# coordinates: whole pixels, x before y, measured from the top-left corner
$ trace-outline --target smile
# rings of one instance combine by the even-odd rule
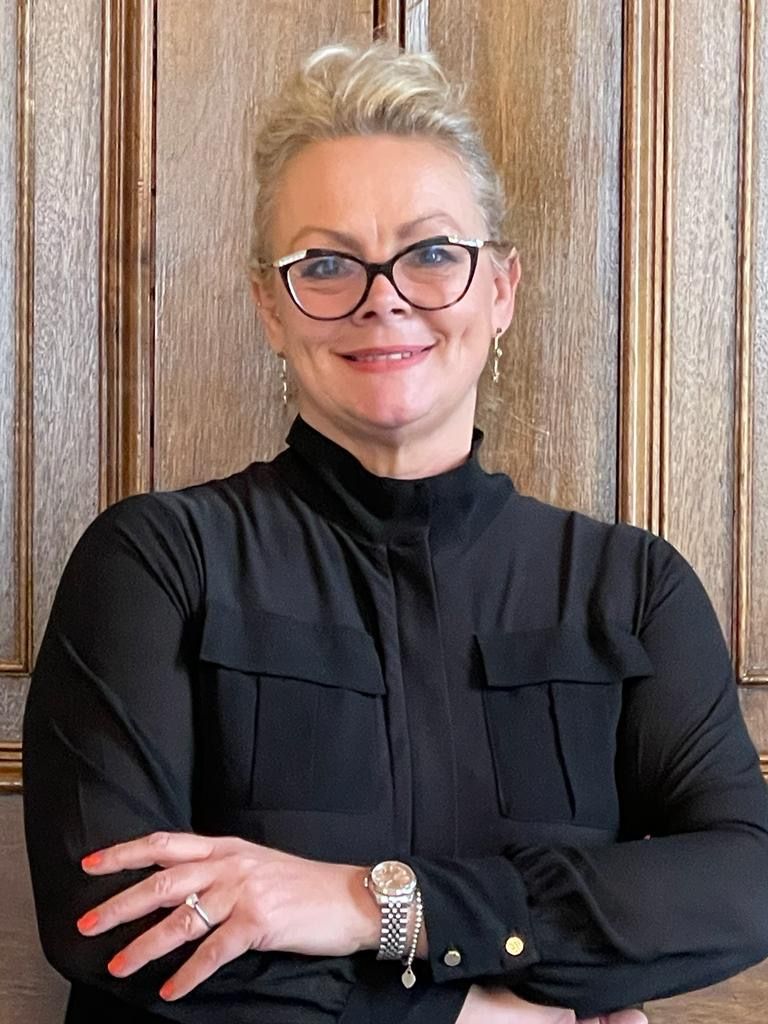
[[[346,357],[354,361],[369,362],[388,360],[396,360],[409,359],[413,357],[415,353],[411,351],[406,351],[402,352],[396,352],[373,355],[355,356]]]
[[[400,349],[377,349],[364,350],[354,353],[342,354],[343,358],[350,362],[361,363],[394,362],[411,360],[429,351],[433,346],[411,347]]]

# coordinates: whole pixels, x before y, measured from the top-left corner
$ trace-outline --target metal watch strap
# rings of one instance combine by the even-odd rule
[[[376,959],[385,960],[403,960],[407,950],[407,927],[410,905],[399,901],[393,901],[381,904],[381,926],[379,950]]]

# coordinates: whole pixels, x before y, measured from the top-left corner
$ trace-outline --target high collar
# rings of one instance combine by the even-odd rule
[[[279,474],[298,495],[319,513],[355,535],[378,542],[406,541],[426,532],[432,544],[440,546],[477,535],[515,491],[512,481],[504,474],[488,474],[482,468],[476,455],[485,435],[475,427],[467,460],[457,467],[431,477],[407,480],[378,476],[367,470],[355,456],[308,424],[299,415],[292,424],[286,440],[290,447],[275,459],[274,465]]]

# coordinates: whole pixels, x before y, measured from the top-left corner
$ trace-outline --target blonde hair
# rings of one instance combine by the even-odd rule
[[[341,43],[324,46],[308,56],[262,113],[254,150],[256,186],[249,265],[253,274],[259,276],[273,256],[269,251],[268,235],[281,173],[288,160],[312,142],[350,136],[385,134],[422,137],[442,145],[457,157],[465,169],[491,238],[500,239],[506,214],[506,203],[503,187],[473,119],[464,105],[466,86],[452,86],[432,53],[406,53],[393,43],[378,42],[365,46]]]

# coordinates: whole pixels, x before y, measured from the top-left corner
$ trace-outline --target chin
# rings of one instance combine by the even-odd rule
[[[379,408],[375,409],[368,408],[361,410],[356,410],[355,418],[366,423],[372,427],[389,432],[407,429],[423,421],[430,411],[430,406],[421,406]]]

